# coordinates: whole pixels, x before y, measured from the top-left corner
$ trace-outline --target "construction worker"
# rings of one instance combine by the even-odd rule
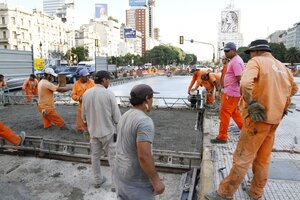
[[[26,137],[26,133],[23,131],[21,131],[19,135],[13,132],[10,128],[6,126],[0,121],[0,137],[4,138],[5,139],[14,145],[18,146],[22,146]]]
[[[4,79],[4,75],[0,74],[0,89],[4,88],[6,85],[6,83]]]
[[[86,124],[88,131],[90,135],[91,151],[91,156],[92,170],[94,175],[95,183],[95,188],[99,188],[103,185],[106,180],[105,176],[101,175],[100,158],[103,150],[107,154],[110,167],[113,168],[114,162],[114,154],[115,156],[114,147],[114,136],[116,133],[116,127],[120,119],[121,115],[114,93],[107,89],[109,87],[111,76],[107,71],[98,71],[95,75],[95,86],[84,93],[82,97],[82,119]],[[111,191],[115,191],[115,188],[112,174],[112,180]]]
[[[22,89],[25,93],[26,95],[26,103],[31,103],[32,97],[32,95],[37,95],[38,93],[38,81],[35,76],[34,74],[31,74],[29,78],[26,80],[25,81],[22,87]]]
[[[224,55],[223,57],[222,55],[222,61],[223,67],[221,71],[221,88],[219,89],[223,89],[224,87],[224,78],[227,71],[229,61],[231,60]]]
[[[140,84],[133,87],[130,93],[130,103],[134,106],[122,116],[118,124],[118,138],[116,148],[116,157],[114,171],[117,189],[117,199],[122,200],[154,200],[156,195],[163,193],[165,189],[164,183],[161,180],[155,168],[154,158],[152,154],[152,146],[155,134],[154,125],[152,119],[147,114],[151,109],[153,102],[153,94],[155,93],[149,85],[144,84]]]
[[[38,84],[38,110],[43,120],[44,128],[46,129],[51,127],[53,122],[56,126],[57,126],[61,128],[63,130],[69,130],[66,126],[64,121],[58,113],[56,112],[54,104],[54,92],[56,91],[62,93],[69,91],[71,88],[57,86],[50,82],[53,78],[53,77],[57,77],[57,75],[52,68],[46,68],[44,72],[44,79],[41,80]]]
[[[205,195],[207,199],[212,200],[232,199],[233,195],[236,191],[243,180],[251,164],[252,166],[253,176],[250,187],[247,191],[248,195],[253,199],[262,199],[264,188],[267,182],[269,169],[270,159],[271,154],[275,138],[275,132],[287,110],[290,104],[292,96],[296,93],[298,89],[291,72],[279,61],[272,56],[270,47],[266,40],[254,40],[249,46],[245,53],[250,54],[251,59],[248,62],[241,79],[241,90],[242,96],[241,107],[244,121],[244,125],[241,131],[241,135],[236,148],[233,158],[233,166],[229,175],[221,182],[217,191],[209,193]]]
[[[236,46],[233,42],[228,42],[224,48],[225,56],[230,59],[227,71],[224,78],[224,94],[222,95],[220,111],[220,120],[219,133],[216,138],[211,140],[212,143],[227,143],[228,137],[228,129],[231,116],[239,128],[240,130],[243,126],[243,122],[241,114],[239,111],[238,106],[240,99],[240,81],[242,73],[244,69],[244,63],[241,57],[237,54],[236,50]]]
[[[201,79],[201,75],[207,72],[207,70],[201,69],[197,69],[193,68],[190,72],[192,75],[192,79],[188,88],[188,93],[189,95],[192,90],[192,92],[198,89],[201,84],[202,80]],[[194,88],[193,87],[195,83],[196,82],[197,82]]]
[[[75,128],[78,133],[86,131],[86,127],[83,122],[82,119],[81,115],[82,105],[82,97],[85,91],[91,88],[95,85],[94,81],[88,78],[89,74],[88,70],[85,68],[79,71],[79,73],[80,78],[75,83],[72,90],[72,99],[79,102],[79,104],[77,108],[76,127],[77,128]]]
[[[216,94],[216,98],[219,98],[219,92],[221,85],[221,74],[219,73],[212,73],[208,72],[201,75],[202,83],[201,83],[206,89],[206,96],[208,97],[207,100],[207,104],[214,105],[214,97]]]

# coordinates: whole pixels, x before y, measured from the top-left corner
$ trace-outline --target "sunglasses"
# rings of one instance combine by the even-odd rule
[[[230,50],[224,50],[224,52],[228,53]]]

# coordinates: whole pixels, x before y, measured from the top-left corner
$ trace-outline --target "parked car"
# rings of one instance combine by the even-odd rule
[[[49,66],[49,68],[52,68],[57,74],[65,70],[66,66]],[[43,78],[44,72],[44,71],[46,68],[42,69],[44,70],[38,71],[35,71],[35,74],[38,80],[41,80]],[[58,81],[57,77],[55,78],[51,81],[56,82]]]
[[[75,83],[79,78],[79,71],[85,67],[79,66],[68,66],[70,67],[65,67],[63,71],[59,72],[58,75],[66,75],[66,82],[69,83]]]

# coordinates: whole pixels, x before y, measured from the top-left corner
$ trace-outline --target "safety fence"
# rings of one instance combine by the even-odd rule
[[[153,107],[158,108],[166,108],[170,109],[174,108],[181,109],[187,109],[191,108],[190,102],[189,102],[188,98],[166,97],[153,97]],[[32,101],[30,103],[26,102],[26,95],[25,95],[21,93],[17,94],[9,93],[3,93],[2,96],[0,92],[0,101],[1,99],[0,105],[15,105],[36,104],[37,102],[37,97],[35,96],[32,97]],[[55,93],[54,98],[54,100],[55,104],[60,105],[78,105],[78,102],[74,101],[71,97],[71,92],[67,92],[65,93]],[[130,97],[128,96],[116,96],[117,102],[121,107],[127,107],[131,106],[130,101]]]

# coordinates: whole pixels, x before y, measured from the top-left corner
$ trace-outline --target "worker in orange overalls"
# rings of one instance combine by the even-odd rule
[[[34,74],[31,74],[29,78],[26,80],[25,81],[22,87],[22,89],[26,94],[26,101],[28,104],[31,103],[32,97],[32,95],[37,95],[38,93],[38,81],[35,76]]]
[[[244,123],[241,133],[233,158],[233,165],[229,175],[221,182],[217,191],[205,194],[206,198],[210,200],[223,199],[231,199],[243,180],[251,164],[252,164],[253,177],[249,188],[247,192],[251,199],[262,199],[264,188],[267,182],[269,170],[270,159],[273,146],[275,139],[275,132],[286,112],[291,101],[291,97],[297,92],[298,88],[294,80],[293,75],[281,62],[272,56],[270,46],[266,40],[254,40],[249,46],[245,53],[250,54],[251,59],[248,62],[240,82],[241,91],[242,97],[241,106]]]
[[[201,75],[202,83],[201,83],[206,89],[206,96],[208,97],[207,100],[207,104],[214,105],[214,97],[216,94],[216,98],[219,98],[219,91],[221,87],[221,74],[219,73],[212,73],[208,72]]]
[[[81,115],[82,111],[82,97],[85,91],[91,88],[95,85],[94,81],[88,78],[89,74],[89,72],[85,68],[81,70],[80,70],[79,74],[80,76],[79,80],[76,81],[73,87],[72,94],[72,99],[75,101],[79,101],[79,104],[77,110],[76,127],[76,131],[78,132],[82,132],[86,131],[86,127],[83,122]]]
[[[19,146],[23,145],[24,141],[26,137],[26,133],[23,131],[21,131],[19,135],[15,133],[9,128],[6,126],[0,121],[0,137],[1,137],[5,139],[14,145]]]
[[[188,88],[188,93],[189,95],[192,90],[192,92],[198,89],[200,85],[201,86],[202,86],[201,84],[202,80],[201,79],[201,75],[207,72],[209,70],[201,69],[193,69],[189,72],[192,74],[192,79]],[[194,88],[193,87],[195,83],[196,82],[197,82]]]
[[[44,79],[41,80],[38,84],[38,110],[43,120],[44,128],[50,128],[52,125],[52,123],[59,127],[63,130],[69,130],[66,126],[64,121],[58,113],[56,112],[54,104],[54,92],[56,91],[62,93],[69,91],[71,88],[57,86],[50,82],[50,80],[54,77],[52,76],[57,77],[57,75],[52,68],[46,68],[44,72]]]

